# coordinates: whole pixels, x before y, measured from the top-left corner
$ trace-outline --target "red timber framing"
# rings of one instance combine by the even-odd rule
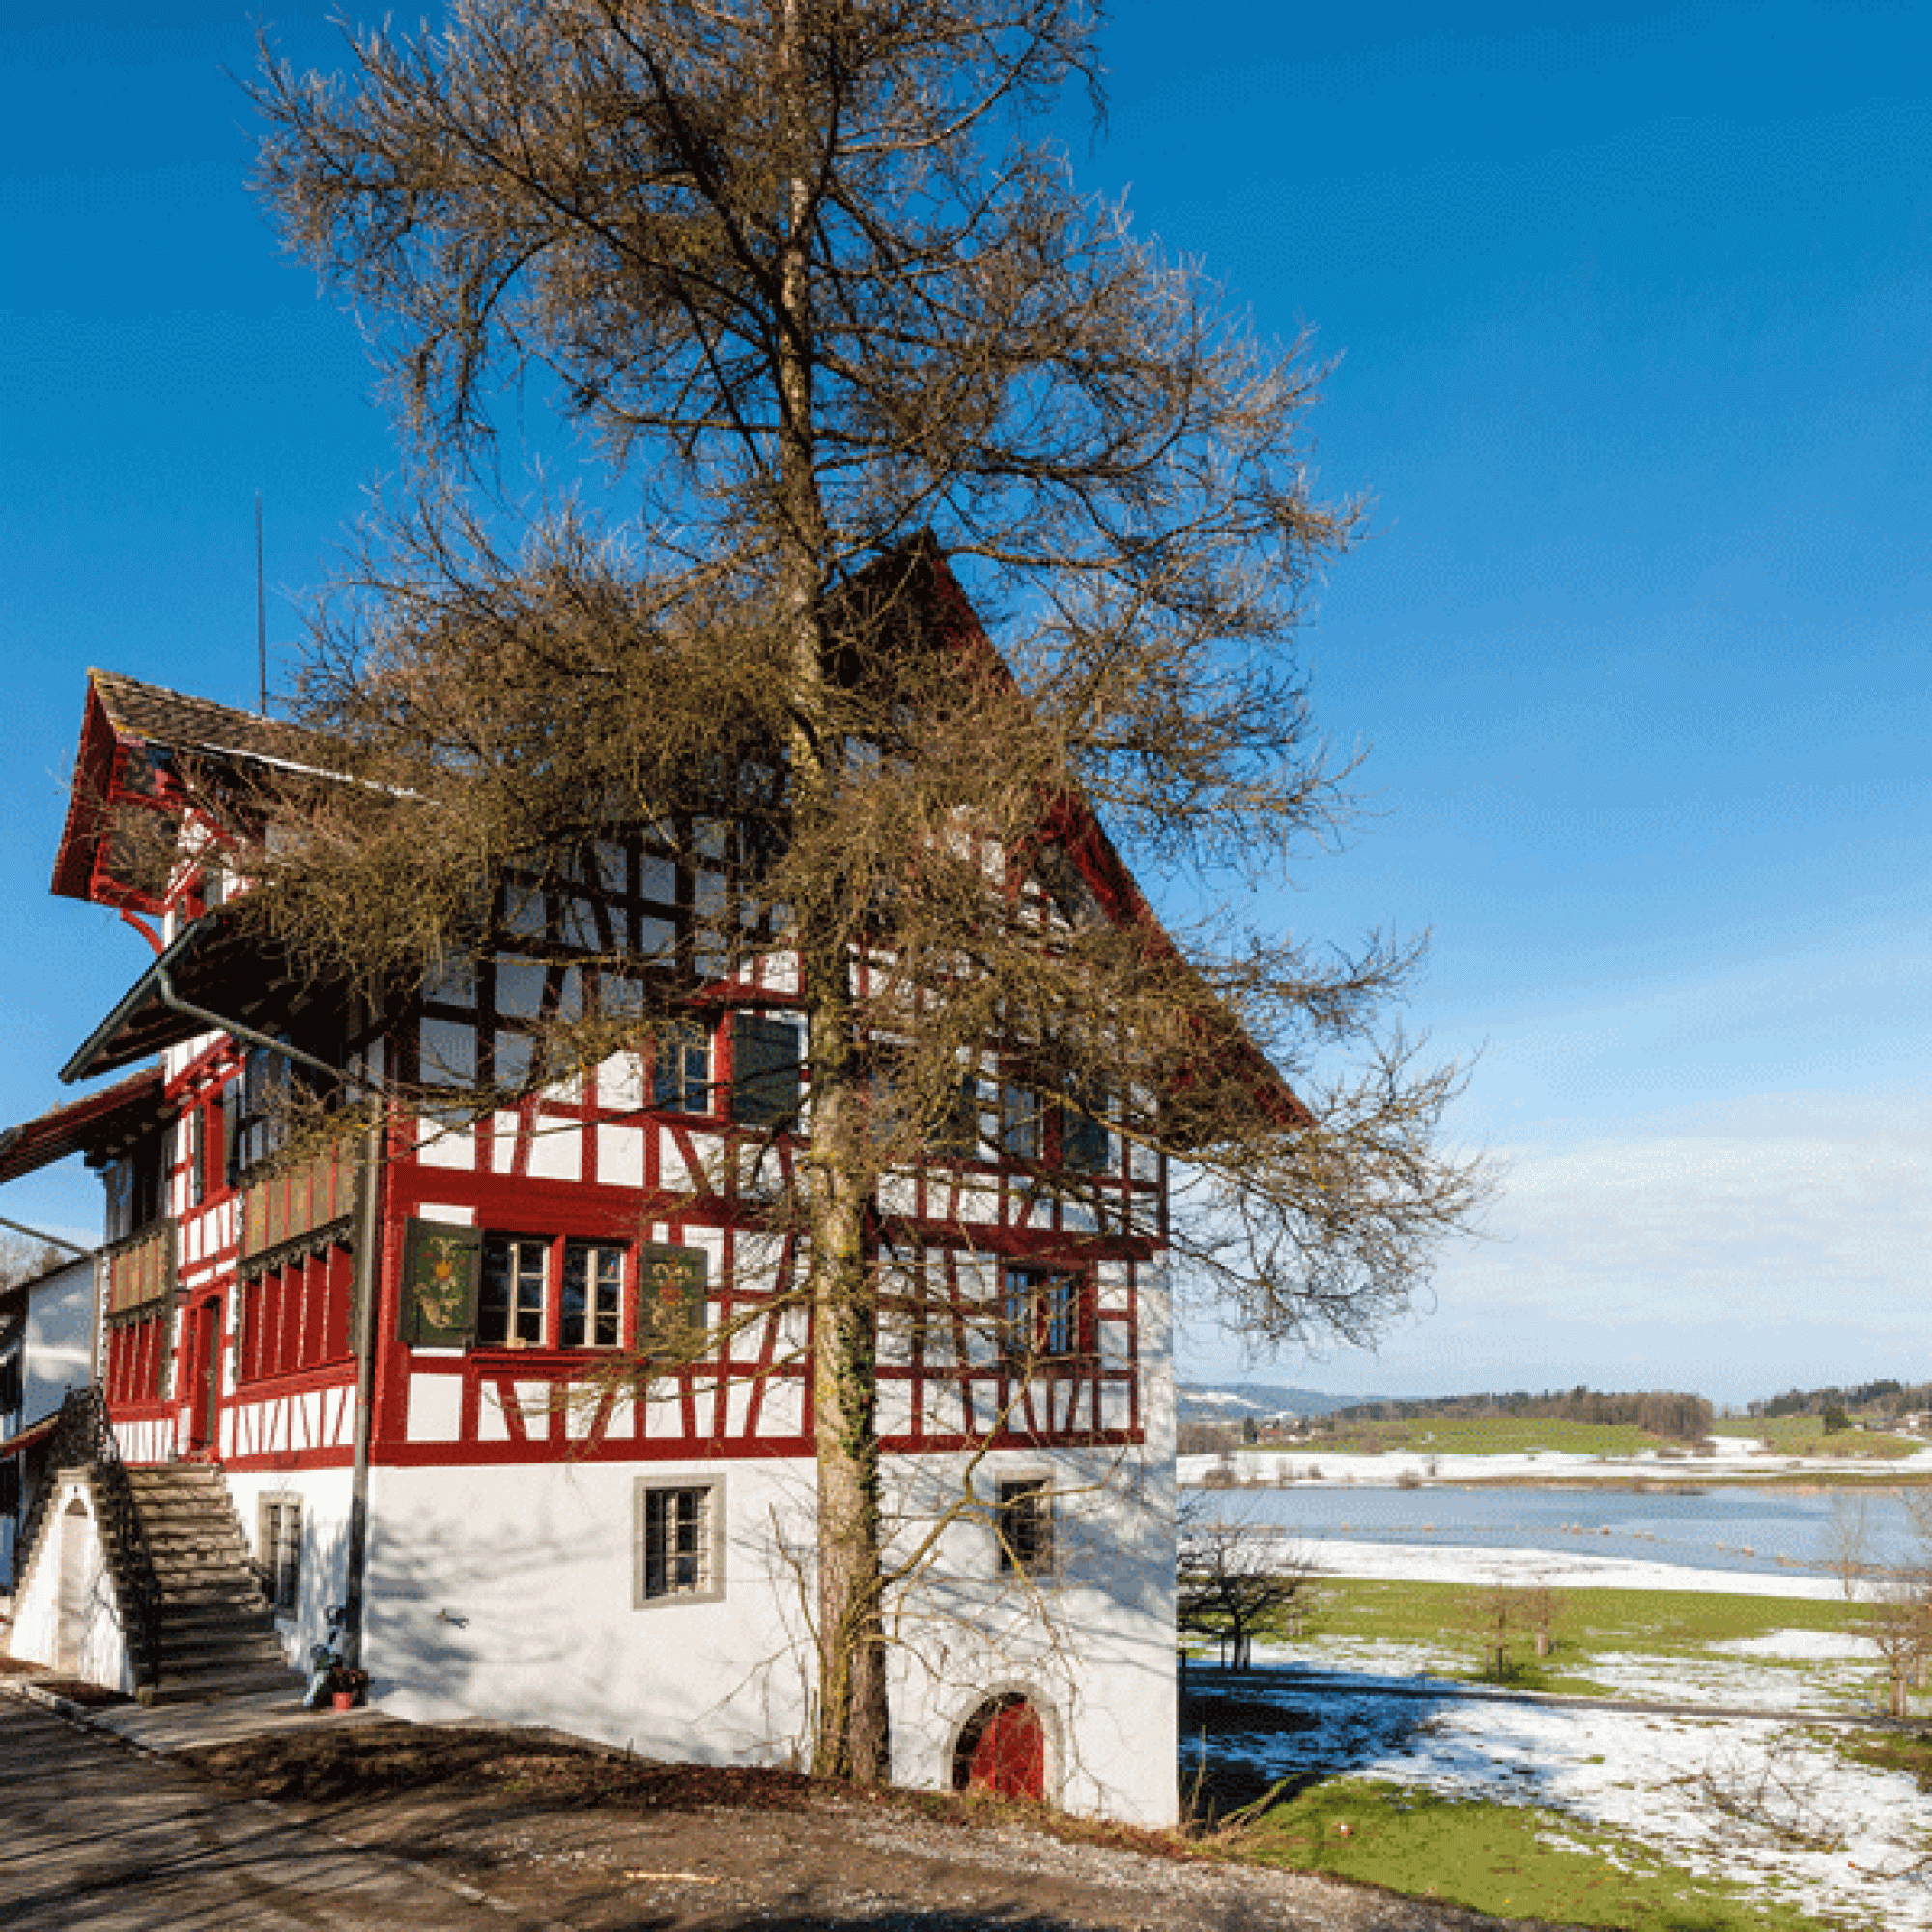
[[[658,957],[691,985],[689,1031],[651,1065],[624,1056],[472,1121],[394,1121],[386,1132],[377,1203],[373,1461],[394,1466],[809,1456],[812,1439],[809,1332],[796,1242],[764,1225],[774,1182],[788,1182],[803,1147],[790,1125],[808,1085],[787,959],[772,934],[734,915],[732,831],[686,828],[678,858],[641,838],[591,847],[575,881],[500,885],[483,955],[433,987],[375,1043],[404,1079],[522,1086],[543,1018],[635,1009],[639,988],[592,964],[600,956]],[[973,1073],[979,1121],[972,1140],[881,1184],[873,1232],[889,1267],[878,1346],[879,1427],[889,1453],[1133,1444],[1143,1439],[1140,1317],[1166,1236],[1164,1164],[1050,1094],[1012,1115],[1006,1069],[990,1064]],[[107,1394],[133,1461],[200,1453],[245,1472],[348,1465],[352,1459],[356,1199],[345,1168],[281,1159],[260,1129],[247,1053],[202,1036],[139,988],[70,1066],[71,1077],[166,1051],[159,1210],[108,1254],[107,1350]],[[110,808],[164,803],[185,774],[206,792],[223,769],[328,762],[292,727],[95,672],[55,891],[167,917],[183,992],[270,1034],[279,1030],[270,972],[239,955],[219,918],[202,920],[205,854],[219,850],[218,829],[203,825],[167,898],[141,897],[119,863]],[[1089,908],[1164,938],[1083,802],[1044,803],[1044,838]],[[917,563],[942,646],[999,663],[958,586],[936,554]],[[650,1351],[656,1321],[701,1321],[720,1340],[709,1355],[651,1378],[645,1394],[619,1371]],[[698,957],[693,914],[700,906],[745,935],[733,957]],[[1014,880],[1050,922],[1059,895]],[[1052,1184],[1058,1167],[1078,1169],[1077,1186]]]

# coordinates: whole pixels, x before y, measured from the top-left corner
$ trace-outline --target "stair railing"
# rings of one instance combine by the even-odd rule
[[[86,1466],[105,1547],[112,1567],[124,1629],[138,1686],[152,1687],[158,1682],[161,1590],[133,1493],[100,1388],[92,1383],[67,1394],[48,1442],[44,1466],[47,1472],[23,1521],[16,1546],[23,1561],[34,1550],[62,1469]]]

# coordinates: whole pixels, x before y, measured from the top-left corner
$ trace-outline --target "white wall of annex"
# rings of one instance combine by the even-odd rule
[[[85,1386],[90,1379],[94,1293],[94,1261],[80,1258],[30,1286],[24,1341],[22,1426],[27,1426],[57,1411],[66,1393]]]

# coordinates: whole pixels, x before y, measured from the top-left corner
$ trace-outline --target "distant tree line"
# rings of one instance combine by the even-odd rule
[[[1794,1389],[1771,1399],[1749,1403],[1749,1414],[1766,1419],[1804,1415],[1827,1416],[1860,1410],[1891,1417],[1932,1409],[1932,1383],[1907,1384],[1888,1378],[1848,1387],[1832,1386],[1808,1391]]]
[[[1341,1421],[1391,1421],[1428,1418],[1469,1419],[1496,1416],[1560,1419],[1597,1425],[1629,1424],[1664,1438],[1694,1441],[1709,1434],[1715,1418],[1712,1404],[1700,1395],[1676,1391],[1602,1392],[1580,1385],[1569,1391],[1487,1393],[1470,1396],[1369,1403],[1337,1411]]]

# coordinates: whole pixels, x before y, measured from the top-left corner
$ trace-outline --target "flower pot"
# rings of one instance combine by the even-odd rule
[[[331,1693],[333,1709],[338,1712],[346,1712],[355,1709],[358,1703],[357,1693],[351,1690],[336,1690]]]

